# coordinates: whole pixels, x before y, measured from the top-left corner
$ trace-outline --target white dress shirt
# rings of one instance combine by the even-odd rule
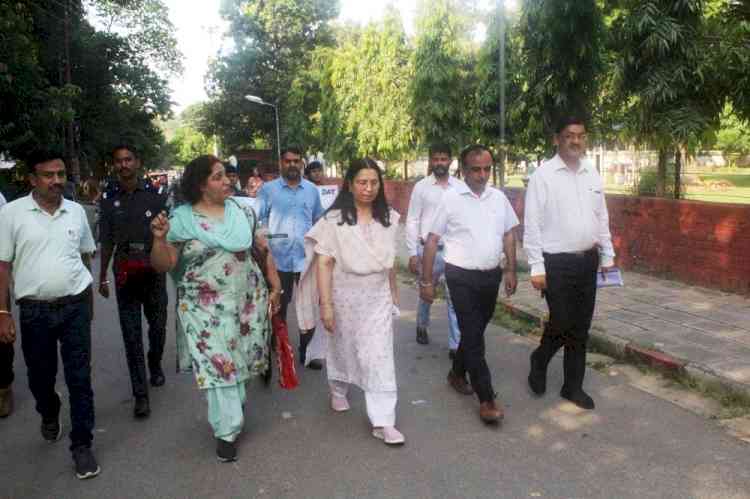
[[[1,209],[3,205],[7,204],[7,201],[1,192],[0,194],[0,207]]]
[[[12,263],[15,299],[28,298],[47,300],[80,294],[92,283],[92,276],[82,261],[81,253],[93,253],[96,248],[84,209],[77,203],[63,199],[59,208],[52,215],[41,209],[31,194],[3,206],[0,210],[0,261]]]
[[[406,224],[406,244],[410,256],[418,256],[419,238],[425,240],[430,231],[432,221],[438,208],[442,202],[445,193],[465,184],[461,180],[449,175],[447,185],[441,185],[433,174],[424,178],[415,184],[410,198]]]
[[[503,258],[503,236],[519,223],[514,210],[503,192],[492,187],[487,186],[481,196],[476,196],[464,182],[453,190],[446,193],[436,213],[429,232],[439,235],[444,245],[444,258],[446,263],[469,270],[489,270],[499,267]]]
[[[613,266],[614,253],[609,226],[609,220],[602,181],[596,169],[586,160],[582,160],[578,171],[573,172],[558,155],[543,163],[531,176],[525,198],[524,245],[532,275],[545,275],[543,253],[559,253],[585,251],[596,246],[600,252],[602,266]]]

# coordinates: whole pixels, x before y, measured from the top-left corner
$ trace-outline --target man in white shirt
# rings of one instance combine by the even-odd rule
[[[496,424],[503,418],[503,411],[495,402],[496,395],[491,382],[491,376],[485,357],[484,331],[494,313],[503,272],[501,264],[504,255],[506,259],[505,276],[505,293],[509,296],[515,292],[517,283],[515,238],[513,228],[518,225],[518,219],[507,198],[501,191],[487,185],[494,161],[490,150],[480,145],[471,145],[461,152],[461,165],[466,184],[446,194],[435,216],[425,245],[422,265],[421,298],[429,304],[434,299],[433,265],[439,241],[444,243],[445,273],[461,332],[461,338],[447,382],[459,393],[468,395],[475,391],[480,403],[479,417],[486,424]],[[465,376],[468,371],[471,388],[466,383]]]
[[[557,155],[537,169],[531,177],[526,195],[525,210],[524,246],[531,269],[531,283],[545,295],[550,314],[540,345],[530,357],[531,367],[528,382],[535,395],[543,395],[546,389],[546,372],[549,361],[560,348],[564,346],[564,382],[560,395],[583,409],[594,409],[595,403],[582,387],[585,371],[586,347],[595,304],[597,268],[605,270],[613,265],[614,254],[602,181],[597,171],[584,157],[586,150],[586,129],[582,119],[573,116],[564,118],[557,124],[554,142],[558,150]]]
[[[410,255],[409,268],[412,273],[419,274],[424,244],[430,231],[430,224],[442,201],[445,193],[463,185],[462,181],[449,175],[449,168],[452,161],[452,152],[449,144],[437,143],[429,147],[429,166],[432,173],[415,184],[410,199],[406,225],[406,244]],[[428,328],[430,320],[431,304],[418,299],[416,340],[418,344],[429,344]],[[445,288],[448,309],[449,327],[449,356],[453,360],[460,340],[460,332],[454,309],[447,286]],[[435,287],[444,276],[445,263],[443,256],[443,244],[439,242],[432,275]]]
[[[89,255],[96,249],[84,209],[78,204],[63,198],[65,179],[65,166],[59,154],[45,151],[35,151],[26,162],[30,170],[29,179],[33,187],[32,193],[5,205],[0,212],[0,304],[6,304],[11,271],[13,276],[14,294],[18,304],[22,349],[26,363],[30,389],[36,401],[36,408],[42,417],[41,434],[49,443],[59,440],[62,434],[60,415],[62,402],[55,389],[57,371],[58,341],[64,367],[65,379],[69,394],[71,427],[71,449],[78,478],[85,479],[98,475],[100,469],[91,451],[94,423],[94,407],[91,383],[91,341],[92,299]],[[7,342],[16,339],[10,310],[2,309],[0,313],[0,340]]]

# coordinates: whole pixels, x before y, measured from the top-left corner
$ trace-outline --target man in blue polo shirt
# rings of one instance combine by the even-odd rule
[[[282,148],[279,165],[281,176],[277,179],[264,184],[258,195],[258,211],[261,224],[267,228],[270,246],[282,284],[282,304],[280,314],[286,319],[287,308],[291,300],[294,285],[299,279],[300,273],[303,269],[305,257],[304,246],[304,236],[321,216],[323,212],[317,187],[312,183],[301,176],[304,167],[301,150],[295,147]],[[300,335],[299,357],[304,366],[306,348],[313,336],[314,329]],[[307,364],[310,369],[322,369],[322,364],[316,360]]]

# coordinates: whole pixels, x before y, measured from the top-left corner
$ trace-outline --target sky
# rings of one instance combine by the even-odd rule
[[[210,58],[215,56],[222,45],[222,34],[226,29],[226,25],[219,15],[220,0],[206,0],[187,2],[183,0],[164,0],[170,11],[170,18],[176,29],[176,35],[179,47],[185,57],[184,61],[185,71],[181,76],[170,81],[174,111],[178,113],[190,104],[207,100],[204,88],[204,78]],[[386,6],[390,3],[399,9],[407,32],[412,34],[417,0],[340,0],[340,14],[338,19],[343,22],[353,22],[362,24],[382,18]],[[513,8],[520,0],[505,0],[507,8]],[[483,0],[484,4],[493,5],[495,0]]]

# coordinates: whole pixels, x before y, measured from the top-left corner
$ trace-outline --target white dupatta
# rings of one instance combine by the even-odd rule
[[[373,234],[372,243],[364,238],[361,227],[345,224],[339,225],[341,218],[340,211],[335,210],[320,219],[305,236],[305,266],[298,285],[295,305],[299,328],[304,331],[315,328],[319,319],[319,295],[317,283],[317,253],[333,257],[341,270],[347,273],[365,275],[387,271],[393,268],[396,250],[395,240],[399,218],[399,214],[393,210],[390,211],[390,227],[384,227],[375,220],[372,228]]]

